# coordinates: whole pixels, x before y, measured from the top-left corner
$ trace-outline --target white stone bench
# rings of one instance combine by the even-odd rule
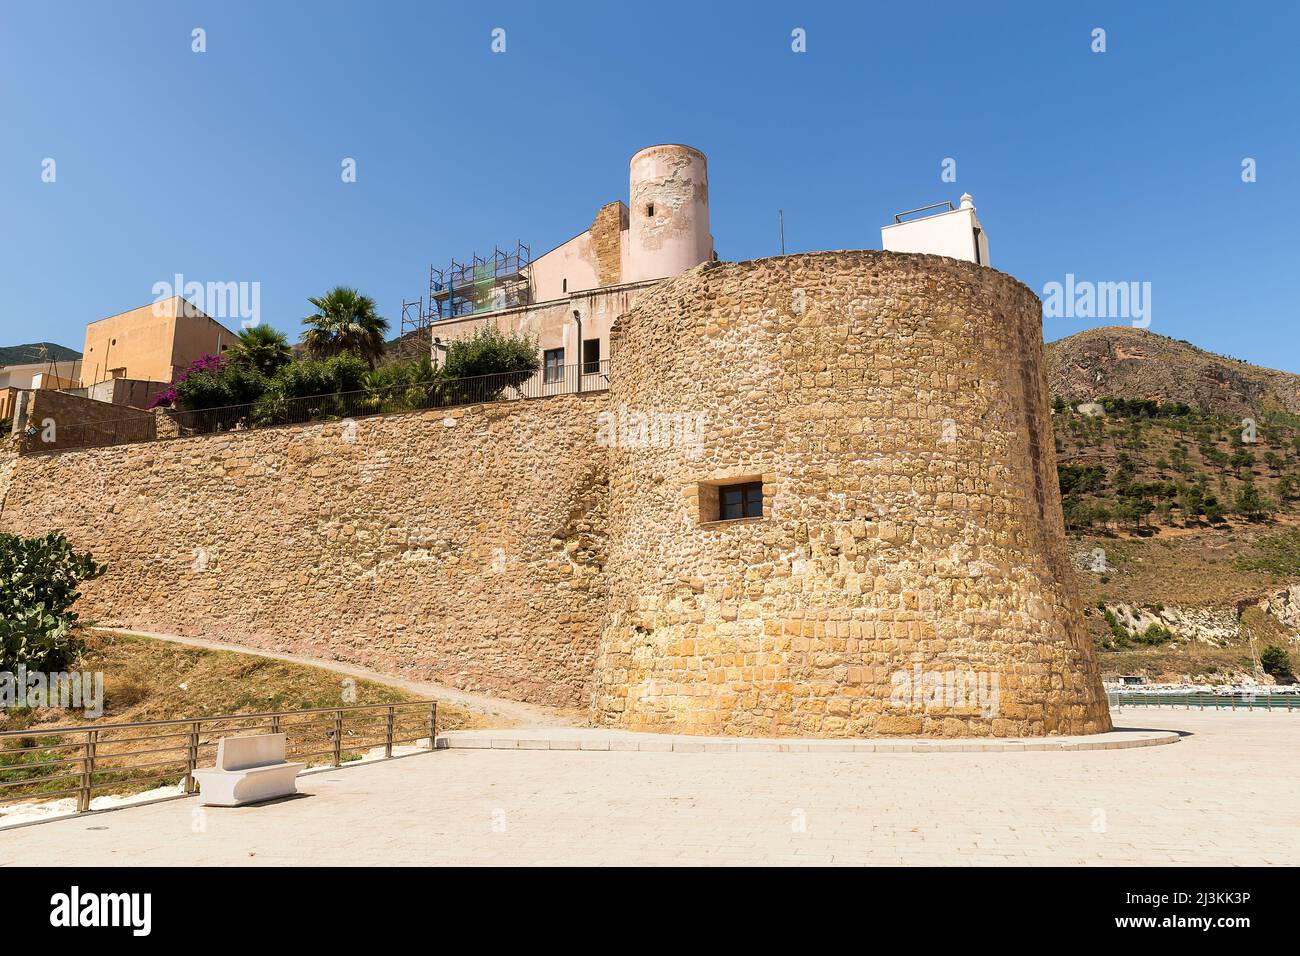
[[[236,806],[264,801],[296,793],[296,775],[306,764],[285,762],[286,734],[280,733],[259,735],[224,737],[219,740],[215,768],[195,769],[193,776],[199,785],[202,803],[213,806]]]

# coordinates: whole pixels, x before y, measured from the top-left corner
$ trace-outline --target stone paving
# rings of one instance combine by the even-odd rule
[[[1300,781],[1295,758],[1300,742],[1300,714],[1129,709],[1115,717],[1118,727],[1176,730],[1190,734],[1174,745],[1082,752],[933,753],[641,752],[558,750],[449,749],[366,766],[318,772],[300,777],[300,797],[257,807],[201,809],[195,799],[178,800],[0,831],[0,863],[41,865],[530,864],[1015,864],[1154,865],[1300,864]]]

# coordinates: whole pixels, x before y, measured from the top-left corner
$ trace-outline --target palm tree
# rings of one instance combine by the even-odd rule
[[[231,348],[228,356],[231,361],[243,362],[269,377],[292,359],[292,353],[285,334],[266,325],[258,324],[240,332],[238,340]]]
[[[388,322],[377,314],[374,300],[351,288],[338,286],[321,297],[308,299],[317,311],[303,320],[304,325],[311,326],[303,333],[302,342],[315,358],[326,358],[344,352],[351,352],[366,360],[373,369],[384,350],[384,337],[389,328]]]

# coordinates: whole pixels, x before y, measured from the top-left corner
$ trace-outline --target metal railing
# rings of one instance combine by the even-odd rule
[[[903,222],[903,217],[916,213],[947,206],[948,211],[954,211],[956,208],[951,201],[942,201],[913,209],[904,211],[894,215],[894,223],[898,224]]]
[[[213,762],[220,737],[261,733],[286,733],[286,760],[335,766],[361,759],[365,752],[383,747],[385,759],[393,756],[393,747],[427,741],[431,750],[436,738],[437,702],[417,701],[141,722],[0,731],[0,804],[75,796],[77,812],[88,812],[96,791],[122,793],[139,789],[141,784],[183,783],[185,794],[197,792],[193,772],[210,756]]]
[[[1262,692],[1258,694],[1238,693],[1225,695],[1203,692],[1176,693],[1132,692],[1107,691],[1108,705],[1118,708],[1125,706],[1148,706],[1190,709],[1279,710],[1300,712],[1300,694]]]
[[[27,441],[26,454],[204,435],[208,434],[455,407],[465,405],[603,391],[609,388],[608,359],[547,368],[531,374],[505,373],[465,378],[440,379],[424,383],[284,399],[269,394],[252,403],[188,411],[168,411],[156,421],[150,416],[55,426],[56,441],[45,447],[38,434]]]
[[[23,448],[24,453],[29,454],[152,441],[158,437],[155,418],[150,414],[132,417],[85,423],[68,423],[61,425],[54,418],[53,440],[46,439],[46,429],[39,424],[33,423],[29,425]]]

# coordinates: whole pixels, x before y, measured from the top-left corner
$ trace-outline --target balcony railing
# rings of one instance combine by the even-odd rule
[[[425,383],[285,399],[267,395],[253,403],[198,410],[166,411],[155,420],[139,416],[87,423],[55,424],[54,441],[44,444],[40,430],[28,438],[25,450],[28,454],[195,436],[226,432],[446,408],[473,404],[548,397],[606,390],[608,386],[608,360],[545,368],[533,374],[505,373],[466,378],[442,379]]]

